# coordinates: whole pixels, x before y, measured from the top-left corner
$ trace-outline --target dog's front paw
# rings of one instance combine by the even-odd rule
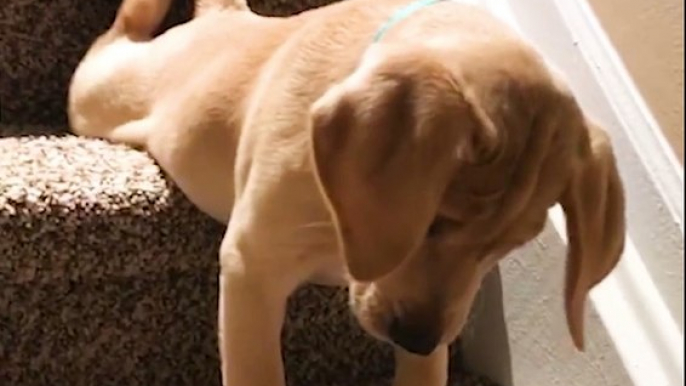
[[[426,386],[446,386],[448,379],[448,349],[446,345],[441,345],[431,354],[427,356],[420,356],[409,353],[399,348],[395,348],[396,366],[396,371],[392,386],[415,386],[419,385]]]

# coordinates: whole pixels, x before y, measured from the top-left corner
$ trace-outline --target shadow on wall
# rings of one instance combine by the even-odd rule
[[[469,323],[461,337],[462,356],[465,366],[481,374],[487,374],[494,381],[503,386],[513,386],[512,361],[506,322],[504,314],[503,291],[500,268],[496,267],[485,278],[482,284],[481,289],[473,307]]]

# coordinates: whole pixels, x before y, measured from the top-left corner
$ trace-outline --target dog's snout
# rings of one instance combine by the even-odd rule
[[[433,352],[439,342],[439,338],[434,329],[396,317],[391,322],[388,330],[389,338],[397,345],[409,352],[418,355],[427,356]]]

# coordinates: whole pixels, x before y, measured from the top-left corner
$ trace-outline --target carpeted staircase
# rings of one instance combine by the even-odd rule
[[[87,385],[172,386],[220,384],[216,338],[217,274],[217,252],[224,227],[197,211],[145,153],[102,141],[74,137],[68,134],[65,108],[68,79],[90,42],[109,25],[121,0],[0,0],[0,386],[76,386]],[[284,354],[290,386],[387,386],[394,368],[390,349],[364,334],[347,311],[345,291],[311,286],[302,289],[291,301],[284,337]],[[259,14],[286,15],[331,2],[326,0],[254,0],[251,5]],[[453,363],[451,386],[492,385],[461,368],[456,347]],[[189,17],[190,0],[178,1],[166,24],[172,25]]]

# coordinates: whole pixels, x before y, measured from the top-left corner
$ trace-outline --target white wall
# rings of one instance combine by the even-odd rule
[[[645,99],[683,165],[684,139],[684,0],[590,0],[591,5]]]

